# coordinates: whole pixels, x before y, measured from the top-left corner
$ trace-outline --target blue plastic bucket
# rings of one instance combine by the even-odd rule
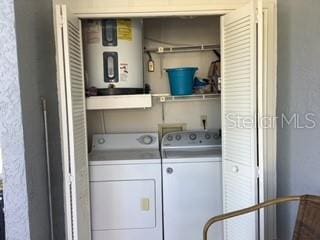
[[[172,95],[191,95],[193,92],[193,86],[195,73],[199,69],[195,67],[186,67],[184,68],[178,68],[166,69],[169,79],[171,94]]]

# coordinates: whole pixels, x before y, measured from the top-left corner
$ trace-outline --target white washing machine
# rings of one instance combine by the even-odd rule
[[[161,185],[161,159],[159,149],[158,133],[139,133],[137,134],[116,134],[94,135],[92,150],[89,156],[91,207],[92,235],[92,240],[104,240],[108,239],[113,240],[162,240],[162,208]]]
[[[198,240],[202,239],[202,231],[205,224],[210,217],[217,215],[222,214],[222,184],[221,173],[222,169],[221,156],[221,139],[218,131],[191,131],[187,132],[179,132],[166,134],[162,140],[162,156],[163,188],[163,211],[164,233],[164,240]],[[218,224],[211,228],[209,234],[209,239],[221,240],[223,235],[222,224]]]

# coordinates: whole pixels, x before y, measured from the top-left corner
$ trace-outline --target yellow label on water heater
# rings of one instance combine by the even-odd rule
[[[132,23],[130,19],[118,19],[117,22],[117,35],[118,39],[123,40],[127,40],[131,41],[132,39]]]

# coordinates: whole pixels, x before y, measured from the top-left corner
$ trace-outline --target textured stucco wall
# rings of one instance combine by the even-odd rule
[[[52,0],[31,0],[27,1],[23,0],[16,0],[15,5],[16,25],[18,56],[22,104],[22,112],[26,154],[27,185],[29,199],[30,233],[32,240],[40,240],[49,239],[50,235],[48,196],[46,166],[43,117],[40,99],[43,96],[47,102],[48,126],[49,136],[50,162],[52,185],[53,219],[54,217],[54,235],[55,239],[64,240],[64,220],[63,195],[63,184],[59,126],[59,121],[57,91],[56,71],[55,64],[55,53],[53,29]]]
[[[21,109],[20,89],[18,71],[14,17],[14,0],[0,0],[0,135],[0,147],[1,147],[4,171],[4,194],[5,208],[6,230],[6,238],[9,240],[30,240],[29,226],[27,192],[25,163],[25,153]]]
[[[310,193],[320,195],[320,115],[320,64],[320,17],[319,13],[320,5],[320,0],[278,0],[278,115],[284,113],[288,115],[295,113],[299,113],[302,120],[305,113],[311,112],[315,114],[314,118],[317,122],[316,129],[298,129],[293,126],[281,128],[280,122],[278,128],[278,149],[277,164],[278,196]],[[296,206],[292,205],[285,207],[280,207],[277,214],[279,239],[284,240],[292,239],[290,238],[293,229],[296,212]],[[300,121],[304,124],[309,122]]]

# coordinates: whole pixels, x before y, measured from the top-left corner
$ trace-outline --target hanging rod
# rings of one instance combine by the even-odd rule
[[[189,52],[210,51],[216,50],[220,50],[220,45],[208,44],[201,44],[203,45],[185,46],[170,47],[166,47],[150,48],[151,49],[146,48],[144,51],[148,53],[160,53],[158,54],[165,53],[170,53]]]

